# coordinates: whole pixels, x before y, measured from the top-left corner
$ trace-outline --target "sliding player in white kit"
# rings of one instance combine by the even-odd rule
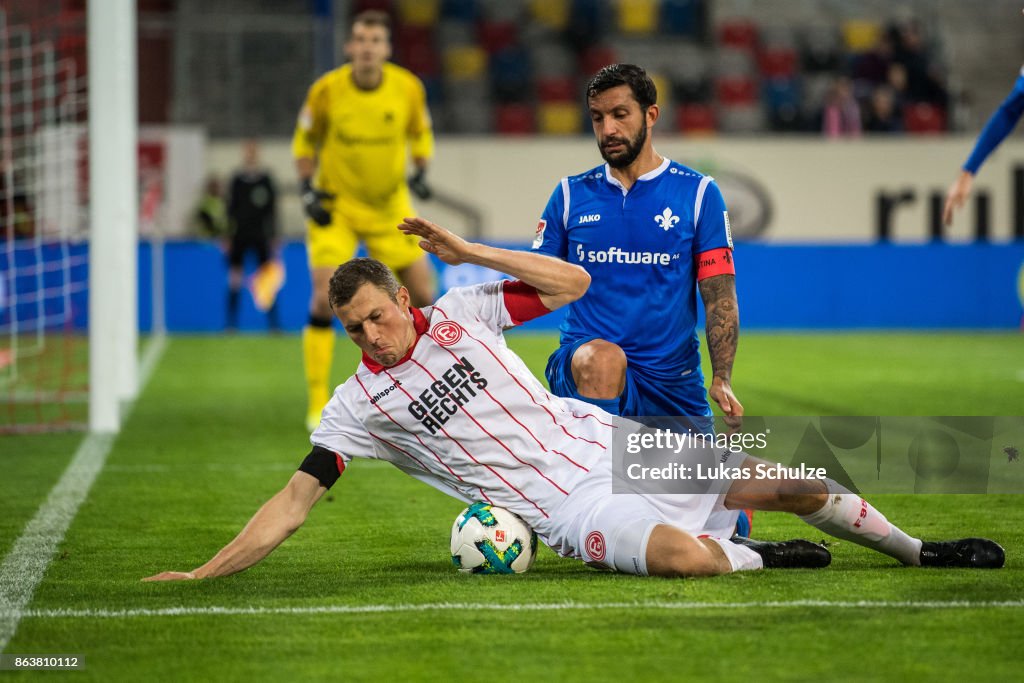
[[[704,576],[765,567],[823,567],[832,559],[825,548],[807,541],[763,542],[727,538],[728,530],[704,528],[712,511],[742,508],[793,512],[824,532],[882,551],[908,565],[1002,567],[1003,551],[995,542],[979,539],[931,543],[909,537],[859,496],[828,480],[780,479],[773,489],[726,479],[703,495],[612,494],[613,417],[593,405],[549,394],[505,343],[502,331],[582,297],[590,282],[583,268],[549,256],[469,243],[426,220],[410,217],[399,228],[421,238],[421,247],[452,265],[475,263],[518,278],[451,290],[431,307],[411,308],[408,293],[381,262],[356,258],[339,267],[330,282],[330,303],[351,338],[365,353],[356,373],[336,389],[310,439],[314,447],[286,487],[260,509],[240,534],[207,563],[189,572],[162,572],[148,580],[196,579],[228,575],[255,565],[302,525],[315,502],[334,484],[353,457],[378,458],[462,501],[485,500],[519,514],[557,553],[634,575]],[[714,453],[727,467],[753,468],[762,461],[745,453]]]

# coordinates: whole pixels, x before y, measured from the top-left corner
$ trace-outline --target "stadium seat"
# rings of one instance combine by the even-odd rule
[[[441,12],[443,18],[469,22],[475,22],[479,17],[479,8],[475,0],[443,0]]]
[[[575,102],[544,102],[538,106],[538,126],[541,133],[552,135],[572,135],[580,133],[582,129],[579,104]]]
[[[508,0],[475,0],[479,6],[480,16],[481,20],[501,23],[512,22],[518,24],[522,24],[525,17],[526,10],[522,1],[511,2]]]
[[[648,70],[648,74],[655,86],[657,93],[657,103],[662,110],[666,112],[672,110],[672,103],[674,95],[670,82],[662,75],[656,71]]]
[[[657,27],[659,15],[659,6],[657,0],[618,0],[616,7],[617,30],[622,34],[636,36],[645,36],[654,33]]]
[[[517,43],[518,25],[514,22],[501,22],[484,20],[479,23],[477,33],[478,42],[490,55],[512,46]]]
[[[518,103],[498,105],[495,109],[495,131],[500,134],[509,135],[519,135],[532,134],[536,132],[536,122],[534,110],[530,105]]]
[[[740,49],[752,51],[756,50],[758,45],[758,30],[756,25],[752,20],[737,18],[722,22],[718,28],[718,41],[720,45]]]
[[[435,44],[444,48],[473,45],[475,40],[475,23],[457,19],[442,19],[438,24],[435,31]]]
[[[769,114],[769,124],[772,131],[777,132],[803,132],[809,130],[807,122],[799,106],[789,105],[787,104],[771,110]]]
[[[712,55],[711,51],[693,42],[687,41],[674,40],[671,45],[672,59],[666,63],[659,63],[659,69],[677,86],[683,83],[698,83],[709,79]]]
[[[580,57],[580,70],[582,74],[588,78],[605,66],[619,62],[617,52],[613,47],[606,45],[595,45],[586,49]]]
[[[572,47],[578,52],[584,50],[587,46],[601,41],[607,33],[608,21],[606,3],[591,0],[573,0],[570,15],[569,24],[565,34]]]
[[[661,7],[661,32],[677,36],[683,36],[697,38],[703,33],[702,19],[703,11],[701,0],[662,0]]]
[[[437,23],[440,12],[440,0],[397,0],[397,17],[399,26],[432,27]]]
[[[942,108],[932,104],[922,102],[908,104],[904,109],[904,127],[907,132],[913,134],[938,134],[946,131],[946,113]]]
[[[801,70],[807,73],[822,72],[836,72],[843,66],[843,56],[839,47],[841,39],[838,30],[830,28],[806,30],[802,35],[800,50]]]
[[[798,81],[793,78],[775,78],[762,81],[762,99],[771,111],[786,107],[799,107],[801,103],[801,95]]]
[[[538,78],[545,77],[562,77],[576,75],[578,68],[578,58],[569,48],[562,44],[546,42],[529,47],[529,53],[530,61],[533,72]]]
[[[772,25],[770,26],[760,26],[758,34],[758,42],[760,50],[796,49],[798,45],[798,39],[796,31],[793,27],[786,25]]]
[[[488,59],[487,54],[481,47],[473,45],[458,45],[447,47],[444,52],[444,64],[446,77],[456,80],[468,80],[480,78],[484,75]]]
[[[436,77],[425,77],[421,79],[424,85],[428,105],[432,110],[442,104],[444,100],[444,91],[443,84],[440,78]]]
[[[755,52],[731,47],[721,47],[715,51],[713,62],[716,75],[723,77],[755,77],[758,72]]]
[[[795,132],[803,130],[806,119],[802,109],[802,94],[799,80],[795,78],[775,78],[762,81],[762,99],[768,110],[769,123],[771,130],[779,132]]]
[[[487,134],[493,132],[493,113],[491,105],[485,98],[481,100],[460,98],[459,100],[449,100],[444,109],[445,113],[445,128],[449,131],[470,134]]]
[[[715,112],[711,106],[706,104],[683,104],[676,109],[676,125],[679,132],[689,135],[712,134],[716,129]]]
[[[530,16],[534,22],[549,29],[560,31],[567,27],[570,13],[570,0],[530,0],[529,4]]]
[[[708,104],[713,98],[713,89],[711,80],[707,77],[702,79],[678,81],[673,83],[673,97],[675,101],[681,103]]]
[[[766,78],[791,78],[797,73],[798,60],[796,51],[790,48],[769,48],[761,51],[758,56],[758,63],[761,75]]]
[[[574,78],[568,77],[547,77],[538,79],[536,84],[537,90],[537,97],[542,102],[576,102],[580,94]]]
[[[760,103],[726,106],[720,107],[717,114],[717,121],[719,130],[729,133],[755,133],[763,131],[766,127],[766,119],[764,110]]]
[[[733,77],[724,77],[716,80],[715,89],[717,100],[724,106],[737,106],[748,105],[758,102],[758,90],[757,83],[753,78]]]
[[[508,48],[491,56],[489,68],[493,94],[497,102],[522,102],[531,96],[533,83],[529,60],[527,59],[525,51],[517,48]]]
[[[438,75],[440,71],[440,60],[435,45],[432,27],[412,25],[400,25],[396,31],[394,45],[396,62],[409,69],[422,78],[428,78]]]
[[[387,13],[389,16],[393,14],[393,4],[392,0],[355,0],[352,4],[352,16],[365,11],[381,11]]]
[[[874,49],[877,45],[882,34],[882,27],[880,23],[870,20],[848,20],[842,23],[841,29],[844,45],[849,52],[857,53]]]

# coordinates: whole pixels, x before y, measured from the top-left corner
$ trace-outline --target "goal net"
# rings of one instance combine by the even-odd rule
[[[59,30],[35,30],[30,26],[9,23],[7,14],[0,10],[0,433],[86,429],[88,409],[88,350],[86,320],[88,309],[88,168],[86,128],[87,98],[84,75],[76,59],[65,57],[59,41],[68,37]]]

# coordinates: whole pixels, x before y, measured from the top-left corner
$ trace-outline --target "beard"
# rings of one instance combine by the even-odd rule
[[[645,119],[642,127],[631,140],[617,137],[606,138],[603,142],[599,143],[599,150],[603,158],[612,168],[621,169],[630,166],[637,158],[647,138],[649,130]],[[623,146],[623,150],[614,154],[607,153],[606,146],[619,143]]]

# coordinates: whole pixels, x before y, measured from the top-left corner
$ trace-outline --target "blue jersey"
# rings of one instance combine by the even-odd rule
[[[696,290],[698,258],[727,260],[731,272],[731,238],[727,209],[714,179],[667,159],[658,168],[640,177],[628,191],[610,174],[607,164],[560,181],[543,212],[533,249],[583,266],[592,276],[591,287],[582,298],[570,305],[561,328],[562,346],[584,338],[600,337],[623,348],[630,365],[653,379],[672,379],[699,369]]]
[[[975,176],[988,156],[1014,128],[1024,113],[1024,68],[1018,77],[1011,92],[992,115],[981,133],[971,154],[963,168]]]

